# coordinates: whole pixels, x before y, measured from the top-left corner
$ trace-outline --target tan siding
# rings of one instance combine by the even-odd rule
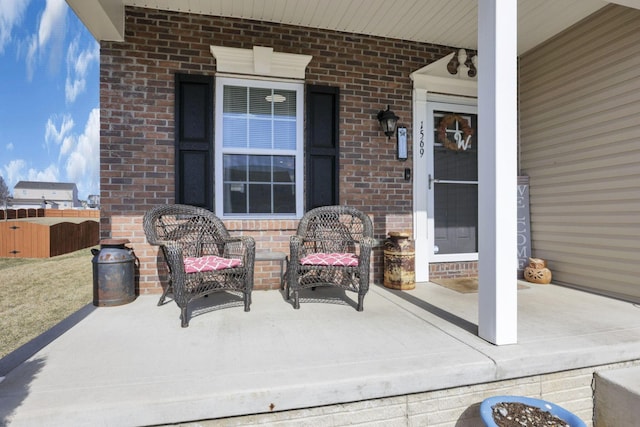
[[[532,248],[533,255],[547,260],[556,281],[640,301],[640,285],[637,281],[640,249],[640,30],[640,11],[612,5],[605,8],[521,58],[520,65],[520,160],[521,174],[530,176],[530,189]]]

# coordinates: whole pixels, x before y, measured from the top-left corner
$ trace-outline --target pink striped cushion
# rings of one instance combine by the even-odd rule
[[[185,272],[188,273],[204,272],[209,271],[214,271],[237,267],[242,265],[242,261],[238,259],[226,258],[210,255],[209,256],[197,257],[186,257],[184,260]]]
[[[315,253],[306,256],[300,260],[300,263],[304,265],[316,265],[337,266],[358,267],[358,256],[352,253]]]

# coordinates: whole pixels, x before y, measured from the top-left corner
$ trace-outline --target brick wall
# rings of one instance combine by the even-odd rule
[[[430,274],[430,278],[448,278],[471,277],[478,276],[478,261],[467,261],[465,262],[433,263],[430,263],[429,268]]]
[[[410,73],[450,53],[452,49],[441,46],[268,23],[126,7],[126,34],[124,42],[102,41],[100,77],[101,116],[100,162],[101,168],[101,238],[129,238],[140,261],[140,289],[142,293],[158,291],[157,249],[147,245],[141,227],[141,215],[153,205],[174,202],[174,79],[176,73],[215,75],[215,60],[210,53],[210,45],[249,49],[256,45],[273,47],[276,51],[314,56],[307,69],[306,83],[340,87],[340,202],[358,207],[372,216],[377,238],[384,238],[389,230],[412,230],[412,183],[403,179],[404,168],[411,166],[411,150],[408,163],[396,160],[396,145],[383,134],[376,119],[377,112],[389,104],[412,136],[412,85]],[[231,230],[252,235],[258,239],[258,247],[278,248],[288,253],[288,236],[294,233],[296,223],[289,221],[234,221],[229,223]],[[272,265],[257,265],[255,289],[276,287]],[[373,256],[373,281],[382,282],[382,252],[378,249]]]

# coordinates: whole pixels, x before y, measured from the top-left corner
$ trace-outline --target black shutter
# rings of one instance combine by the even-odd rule
[[[180,203],[203,207],[213,211],[213,89],[213,77],[176,74],[175,89],[175,151],[176,201]]]
[[[335,205],[339,204],[339,88],[325,86],[307,85],[306,92],[306,143],[305,156],[306,170],[305,176],[306,211],[320,206]]]

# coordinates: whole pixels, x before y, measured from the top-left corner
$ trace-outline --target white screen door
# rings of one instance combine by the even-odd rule
[[[440,104],[432,103],[428,109],[428,123],[432,124],[433,138],[429,138],[432,143],[429,151],[427,196],[429,207],[428,211],[430,259],[435,262],[477,260],[478,244],[478,175],[477,158],[478,142],[476,106],[468,106]]]

